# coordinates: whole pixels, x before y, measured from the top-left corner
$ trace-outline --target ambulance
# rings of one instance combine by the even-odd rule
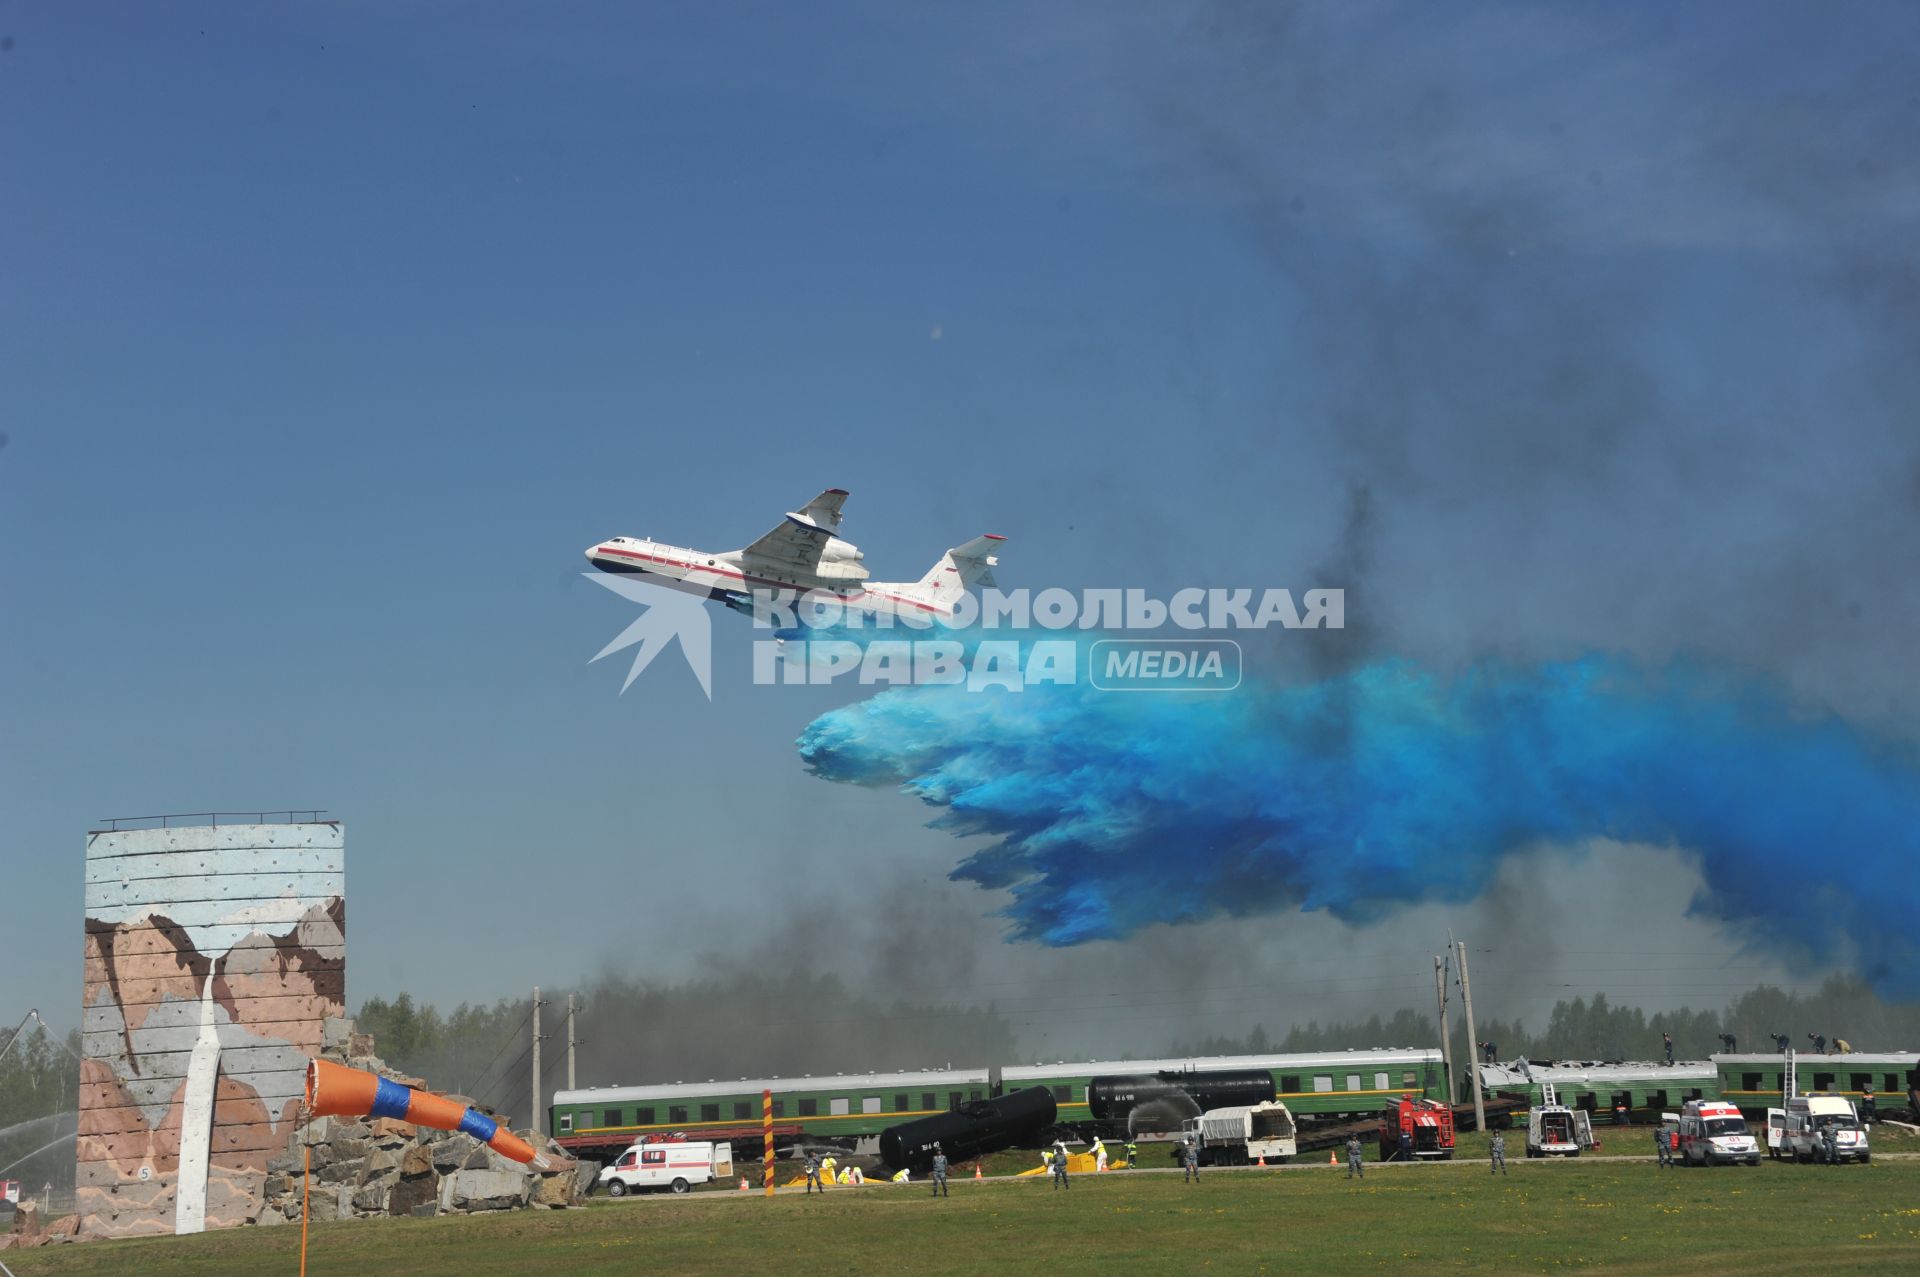
[[[1679,1159],[1687,1165],[1706,1165],[1737,1162],[1758,1166],[1760,1159],[1760,1149],[1737,1106],[1722,1101],[1690,1100],[1683,1106],[1679,1128]]]
[[[1828,1161],[1825,1136],[1830,1128],[1834,1136],[1834,1161],[1870,1162],[1869,1139],[1852,1102],[1844,1096],[1818,1092],[1789,1099],[1785,1115],[1785,1137],[1782,1155],[1799,1162]]]
[[[732,1174],[731,1144],[727,1143],[697,1142],[649,1142],[632,1145],[613,1163],[600,1171],[598,1181],[611,1197],[622,1197],[631,1192],[667,1190],[677,1194],[687,1193],[695,1186]]]

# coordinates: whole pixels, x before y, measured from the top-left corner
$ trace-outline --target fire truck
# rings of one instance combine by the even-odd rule
[[[1381,1161],[1395,1160],[1399,1155],[1401,1135],[1407,1136],[1413,1160],[1452,1159],[1456,1147],[1452,1107],[1442,1102],[1411,1095],[1403,1095],[1383,1111],[1379,1137]]]

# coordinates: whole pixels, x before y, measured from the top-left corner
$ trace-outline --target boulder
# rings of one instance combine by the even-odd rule
[[[349,1160],[343,1159],[334,1161],[314,1172],[314,1179],[321,1184],[335,1185],[340,1184],[357,1185],[361,1178],[362,1164],[358,1159]]]
[[[356,1161],[363,1160],[372,1154],[375,1147],[371,1140],[363,1138],[349,1138],[344,1133],[335,1135],[328,1145],[333,1161]]]
[[[574,1175],[570,1172],[538,1176],[535,1182],[528,1204],[558,1209],[578,1204],[575,1189]]]
[[[364,1179],[399,1172],[402,1155],[397,1147],[375,1147],[364,1161]]]
[[[472,1211],[512,1209],[524,1204],[528,1193],[528,1181],[524,1176],[482,1169],[463,1169],[445,1178],[442,1182],[438,1205],[442,1210],[461,1209]]]
[[[403,1151],[398,1169],[403,1176],[420,1176],[430,1174],[434,1169],[434,1159],[432,1147],[416,1143],[406,1147]]]
[[[445,1139],[432,1147],[432,1161],[435,1169],[447,1173],[461,1169],[474,1149],[472,1144],[465,1136]]]
[[[414,1176],[403,1176],[393,1184],[388,1199],[388,1214],[396,1216],[417,1214],[420,1207],[424,1205],[428,1208],[427,1214],[436,1213],[439,1194],[439,1181],[431,1174]]]
[[[284,1225],[289,1222],[287,1216],[281,1210],[263,1209],[256,1223],[262,1226]]]
[[[368,1182],[357,1190],[352,1197],[352,1204],[356,1211],[369,1214],[389,1214],[389,1198],[395,1179],[387,1178]]]
[[[390,1139],[409,1140],[416,1138],[417,1129],[413,1124],[397,1119],[383,1117],[374,1119],[369,1125],[371,1136],[377,1141],[383,1142]]]

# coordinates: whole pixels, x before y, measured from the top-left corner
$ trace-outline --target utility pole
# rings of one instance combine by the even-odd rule
[[[1457,946],[1458,957],[1461,969],[1460,976],[1469,1040],[1473,1050],[1477,1051],[1478,1046],[1471,999],[1466,946],[1463,940]],[[1468,1075],[1471,1079],[1477,1131],[1486,1131],[1483,1096],[1476,1064],[1469,1063]]]
[[[567,998],[567,1061],[566,1065],[567,1087],[569,1091],[576,1089],[576,1073],[575,996],[570,992]]]
[[[531,1053],[531,1083],[532,1127],[537,1135],[545,1133],[540,1103],[540,1082],[542,1070],[541,1051],[541,1024],[540,1011],[541,1003],[539,987],[534,985],[533,992],[531,1023],[532,1036]]]
[[[1438,1020],[1446,1082],[1446,1090],[1449,1106],[1453,1103],[1458,1090],[1454,1070],[1448,1019],[1446,986],[1444,976],[1445,963],[1438,954],[1433,958],[1438,1012]]]

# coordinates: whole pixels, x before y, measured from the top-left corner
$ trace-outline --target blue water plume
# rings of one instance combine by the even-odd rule
[[[1360,923],[1416,902],[1464,902],[1480,895],[1509,855],[1598,837],[1668,846],[1697,861],[1705,884],[1691,908],[1785,945],[1796,959],[1853,964],[1890,996],[1920,995],[1920,766],[1907,743],[1877,738],[1832,716],[1800,713],[1770,684],[1684,663],[1654,669],[1600,657],[1542,665],[1482,663],[1444,677],[1398,661],[1375,664],[1320,682],[1218,693],[1118,694],[1080,685],[970,692],[962,687],[897,688],[819,717],[798,741],[808,768],[838,782],[897,786],[940,809],[934,827],[994,840],[955,868],[952,878],[1008,891],[1012,935],[1059,946],[1125,935],[1143,926],[1304,908]]]

